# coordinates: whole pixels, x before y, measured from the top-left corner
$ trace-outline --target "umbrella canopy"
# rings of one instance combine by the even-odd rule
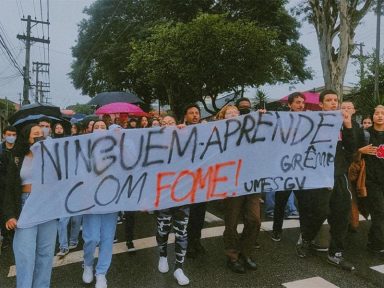
[[[61,112],[59,107],[48,104],[34,103],[33,104],[25,105],[23,106],[8,119],[9,123],[13,124],[17,121],[31,115],[39,115],[48,116],[61,119]]]
[[[95,114],[99,115],[108,114],[118,114],[123,113],[135,116],[147,116],[147,113],[146,113],[139,107],[135,105],[127,103],[117,102],[118,103],[113,103],[105,105],[96,110]]]
[[[23,124],[31,123],[32,122],[37,122],[35,121],[42,118],[46,118],[57,121],[62,121],[62,119],[50,116],[48,116],[41,114],[38,114],[34,115],[29,115],[24,118],[19,119],[13,123],[13,126],[17,126]]]
[[[135,104],[143,102],[137,95],[131,92],[103,92],[98,94],[87,103],[87,104],[92,105],[100,105],[100,106],[116,102],[135,103]]]
[[[301,92],[305,97],[305,109],[308,110],[316,111],[321,110],[319,104],[319,93],[311,92]],[[286,103],[288,103],[288,96],[290,95],[287,95],[279,100],[279,102]]]

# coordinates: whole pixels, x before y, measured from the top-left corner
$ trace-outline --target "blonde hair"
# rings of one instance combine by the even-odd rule
[[[376,111],[378,109],[384,109],[384,105],[377,105],[374,110]]]
[[[233,109],[239,111],[237,107],[236,106],[232,104],[229,104],[225,106],[216,114],[216,119],[218,120],[225,119],[225,115],[227,110]]]

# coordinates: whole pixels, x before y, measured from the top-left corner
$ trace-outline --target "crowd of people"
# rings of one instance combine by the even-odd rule
[[[101,133],[107,130],[175,126],[179,129],[201,123],[199,105],[192,104],[185,107],[183,120],[180,125],[172,115],[154,119],[141,117],[139,121],[133,120],[113,123],[110,117],[86,121],[85,125],[72,124],[70,135],[66,135],[65,128],[61,123],[52,124],[49,119],[44,118],[25,126],[20,130],[8,125],[3,131],[3,142],[0,149],[0,213],[3,250],[12,244],[16,267],[16,287],[50,287],[52,266],[57,239],[60,246],[56,256],[63,257],[78,246],[80,232],[82,228],[84,259],[82,281],[90,284],[96,279],[95,288],[107,288],[106,276],[112,261],[112,252],[119,212],[98,215],[90,214],[54,220],[28,228],[17,228],[17,220],[32,190],[32,153],[29,147],[39,141],[90,133]],[[359,198],[366,198],[366,212],[372,215],[367,247],[375,253],[384,254],[384,106],[378,105],[371,116],[363,117],[361,125],[354,120],[355,108],[351,101],[339,102],[338,95],[332,89],[320,93],[320,106],[323,111],[341,110],[343,121],[337,145],[334,166],[334,187],[298,191],[278,191],[268,194],[275,202],[271,215],[273,219],[272,241],[281,241],[283,221],[287,214],[286,207],[290,200],[291,205],[297,203],[298,210],[293,211],[295,216],[299,217],[300,233],[296,246],[297,255],[301,258],[309,257],[311,250],[327,252],[327,262],[349,271],[355,270],[354,264],[344,258],[344,242],[348,231],[357,231],[359,222]],[[173,275],[179,285],[187,285],[190,281],[183,266],[186,257],[195,258],[207,252],[201,241],[201,233],[208,203],[203,202],[154,212],[157,220],[156,238],[159,252],[158,271],[166,274],[169,270],[167,247],[169,233],[173,230],[175,234],[175,260],[173,268]],[[244,273],[248,270],[256,270],[258,266],[253,256],[254,249],[259,247],[257,240],[261,223],[261,193],[223,199],[225,228],[223,237],[228,269],[235,273]],[[228,104],[221,109],[215,120],[227,119],[250,113],[252,109],[250,99],[240,98],[235,105]],[[133,239],[135,212],[124,213],[127,251],[134,251]],[[305,95],[298,91],[288,96],[288,106],[292,112],[305,112]],[[330,226],[330,247],[323,247],[314,241],[326,218]],[[245,224],[240,236],[236,230],[240,221]],[[98,259],[95,264],[95,247],[99,247]],[[359,193],[361,186],[366,190],[365,195]],[[357,181],[363,173],[364,183]],[[264,109],[257,113],[265,113]]]

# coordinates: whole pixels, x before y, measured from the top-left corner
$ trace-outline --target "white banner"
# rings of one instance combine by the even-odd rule
[[[191,126],[181,129],[174,127],[109,131],[58,139],[52,139],[40,142],[32,147],[33,155],[34,177],[31,194],[24,207],[18,223],[18,227],[27,227],[53,219],[82,214],[98,214],[118,211],[155,210],[188,204],[263,192],[333,187],[334,159],[336,146],[342,122],[341,112],[269,112],[264,114],[252,113],[241,117]]]

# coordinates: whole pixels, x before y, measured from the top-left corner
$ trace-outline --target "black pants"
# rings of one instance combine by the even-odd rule
[[[376,250],[380,250],[384,249],[384,187],[375,183],[371,185],[367,181],[368,201],[369,209],[371,216],[371,225],[368,237],[368,241],[371,247]]]
[[[322,225],[327,218],[329,211],[329,201],[331,194],[332,190],[326,189],[313,189],[309,190],[303,190],[299,198],[299,203],[300,223],[302,236],[303,240],[312,241],[316,236]],[[305,209],[304,214],[301,210]]]
[[[333,255],[338,252],[342,252],[344,249],[344,241],[346,237],[348,232],[349,218],[351,211],[351,203],[352,195],[349,189],[349,183],[346,174],[342,176],[335,177],[335,183],[334,188],[331,194],[330,201],[330,213],[328,217],[328,222],[330,226],[331,242],[330,240],[329,254]]]
[[[335,177],[334,186],[332,190],[326,189],[321,189],[311,190],[307,196],[312,198],[306,200],[311,202],[311,209],[309,216],[310,220],[302,231],[303,240],[311,241],[315,238],[323,223],[328,215],[328,222],[330,226],[330,231],[331,237],[330,241],[329,254],[333,255],[338,252],[342,252],[344,249],[344,241],[348,231],[349,217],[351,209],[351,193],[348,187],[348,179],[345,175]]]
[[[283,219],[284,221],[285,208],[292,191],[288,190],[289,191],[276,191],[275,196],[275,202],[273,220],[273,231],[282,233]]]
[[[188,239],[188,243],[192,243],[195,241],[199,240],[201,237],[201,231],[203,228],[205,216],[206,208],[206,202],[201,202],[203,203],[198,203],[190,205],[190,209],[189,220],[187,229]]]
[[[133,241],[134,237],[135,218],[135,213],[137,212],[131,211],[127,212],[124,212],[125,218],[125,231],[126,241],[131,242]]]

